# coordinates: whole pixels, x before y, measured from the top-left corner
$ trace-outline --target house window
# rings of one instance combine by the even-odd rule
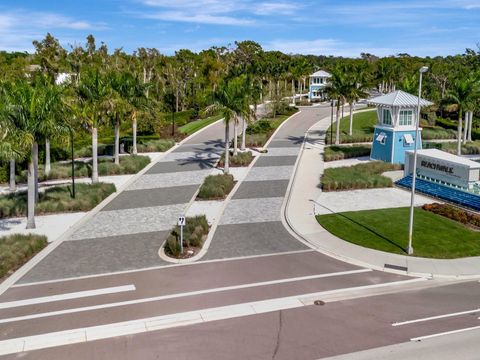
[[[413,122],[413,115],[412,110],[401,110],[399,116],[399,125],[402,126],[411,126]]]
[[[404,143],[404,147],[409,147],[413,145],[414,144],[414,140],[411,134],[405,134],[403,135]]]
[[[386,125],[392,125],[392,121],[391,114],[389,109],[383,109],[383,124]]]

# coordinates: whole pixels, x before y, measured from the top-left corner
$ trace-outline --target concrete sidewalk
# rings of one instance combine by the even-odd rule
[[[325,134],[330,124],[330,118],[325,118],[314,125],[308,132],[297,167],[293,176],[292,185],[285,210],[285,217],[288,224],[296,234],[309,243],[314,248],[323,253],[344,261],[359,265],[381,270],[405,273],[409,275],[455,278],[467,278],[480,276],[480,257],[475,257],[447,260],[430,259],[392,254],[362,247],[345,241],[333,235],[323,228],[316,220],[314,216],[314,200],[320,197],[321,189],[317,186],[324,169],[323,153],[325,142]]]

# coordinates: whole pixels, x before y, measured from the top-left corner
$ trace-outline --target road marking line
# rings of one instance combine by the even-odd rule
[[[480,329],[480,326],[476,326],[472,327],[455,330],[439,333],[423,336],[412,338],[411,337],[410,341],[420,341],[432,338],[448,335],[465,332]]]
[[[405,325],[422,322],[452,317],[464,315],[473,313],[480,312],[480,309],[476,309],[472,310],[464,311],[460,312],[452,313],[441,315],[422,318],[400,322],[398,322],[392,323],[392,326],[400,326]]]
[[[109,294],[124,292],[135,291],[136,289],[134,285],[130,284],[130,285],[119,286],[76,292],[55,295],[42,297],[19,300],[7,302],[0,303],[0,309],[5,309],[24,306],[66,300]]]
[[[8,323],[18,321],[28,320],[80,312],[90,311],[128,305],[133,305],[157,301],[168,300],[178,298],[201,295],[242,289],[281,284],[285,283],[309,280],[323,278],[355,274],[360,273],[371,272],[371,269],[359,269],[357,270],[345,271],[341,272],[312,275],[300,277],[290,278],[238,285],[202,290],[180,293],[159,296],[147,298],[124,301],[84,307],[61,310],[50,312],[34,314],[10,318],[0,319],[0,323]]]
[[[289,255],[312,252],[318,252],[313,249],[306,249],[304,250],[300,250],[284,252],[255,255],[228,258],[197,261],[192,263],[174,264],[162,265],[139,269],[126,270],[122,271],[88,275],[58,279],[57,279],[26,283],[17,283],[12,285],[11,288],[31,286],[62,282],[79,280],[102,277],[113,276],[148,271],[160,270],[168,268],[177,267],[197,265],[220,262],[224,262],[253,259],[274,256]]]
[[[267,313],[282,310],[298,308],[308,306],[302,299],[314,297],[320,298],[325,294],[331,293],[332,291],[319,292],[237,304],[213,308],[209,308],[173,314],[164,315],[122,322],[61,331],[5,340],[0,341],[0,355],[12,354],[35,349],[42,349],[51,347],[91,341],[97,339],[104,339],[124,335],[132,335],[146,332],[220,320],[231,319],[244,316]],[[381,286],[390,286],[419,281],[419,279],[410,280],[340,289],[334,291],[357,291],[361,289],[368,289]]]

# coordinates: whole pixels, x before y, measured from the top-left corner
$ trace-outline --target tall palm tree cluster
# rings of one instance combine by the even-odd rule
[[[233,125],[233,150],[237,152],[237,125],[241,124],[242,134],[241,148],[245,149],[245,127],[253,118],[257,105],[268,99],[274,103],[279,99],[307,93],[309,75],[320,68],[332,73],[329,95],[336,100],[337,120],[344,105],[349,104],[350,108],[372,88],[384,93],[399,88],[410,91],[417,86],[417,70],[422,65],[428,65],[431,69],[425,78],[424,95],[439,104],[438,113],[454,114],[460,121],[468,112],[469,128],[478,121],[479,105],[478,97],[480,60],[480,50],[467,50],[465,54],[445,57],[427,58],[414,57],[404,54],[382,58],[369,54],[363,54],[357,59],[321,56],[284,54],[277,51],[265,51],[258,43],[251,41],[235,42],[234,46],[212,48],[196,53],[189,50],[180,50],[170,56],[163,55],[155,48],[140,48],[129,55],[120,48],[110,52],[105,43],[98,45],[92,35],[88,36],[85,44],[71,46],[67,51],[50,33],[42,40],[33,42],[36,52],[32,54],[0,52],[0,166],[9,163],[11,189],[15,189],[15,166],[24,165],[28,171],[29,196],[28,227],[34,227],[34,204],[38,196],[38,176],[39,148],[45,155],[45,173],[50,171],[50,143],[59,144],[73,134],[91,137],[92,159],[92,182],[98,182],[98,164],[97,153],[99,132],[113,127],[115,136],[114,160],[118,165],[120,130],[130,126],[133,142],[131,153],[137,154],[137,126],[144,131],[151,122],[166,126],[167,120],[163,114],[189,110],[199,113],[221,113],[225,120],[226,168],[227,172],[230,137],[230,126]],[[340,125],[338,120],[336,132],[338,142]],[[352,117],[350,117],[350,134],[352,131]]]

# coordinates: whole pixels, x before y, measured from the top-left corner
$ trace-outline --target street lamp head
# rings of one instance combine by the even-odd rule
[[[427,72],[429,68],[426,66],[422,66],[419,70],[420,73],[425,73]]]

